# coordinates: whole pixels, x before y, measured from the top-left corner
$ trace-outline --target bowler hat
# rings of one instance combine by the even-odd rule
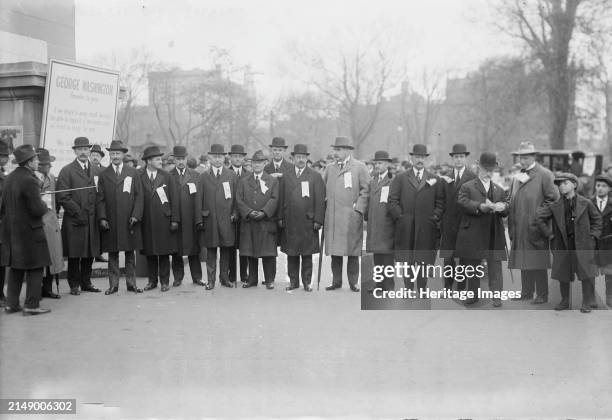
[[[557,174],[556,174],[554,179],[554,183],[557,184],[563,181],[568,180],[572,181],[575,185],[578,185],[578,179],[574,174],[567,172],[561,172]]]
[[[101,145],[96,144],[94,145],[93,145],[90,151],[91,153],[96,152],[100,154],[103,158],[105,155],[105,154],[102,150],[100,146]]]
[[[311,154],[309,153],[306,145],[302,144],[296,144],[294,145],[294,149],[291,153],[292,156],[296,154],[309,155]]]
[[[518,150],[517,150],[511,153],[514,155],[527,155],[536,154],[537,152],[533,143],[529,141],[525,141],[520,143]]]
[[[352,142],[348,137],[341,136],[335,138],[335,142],[332,146],[332,147],[349,149],[354,149]]]
[[[596,175],[595,182],[599,182],[598,181],[607,183],[611,188],[612,186],[612,179],[610,176],[603,174],[601,174],[597,176]]]
[[[7,156],[10,154],[9,145],[4,141],[0,141],[0,156]]]
[[[133,162],[135,166],[138,164],[138,160],[134,157],[128,153],[126,153],[124,157],[123,162]]]
[[[51,156],[49,151],[47,149],[41,148],[37,148],[36,151],[39,157],[39,163],[44,164],[48,164],[56,160],[55,156]]]
[[[210,151],[208,152],[209,156],[210,154],[225,155],[224,146],[221,144],[212,144],[211,147]]]
[[[185,146],[178,145],[173,147],[173,151],[171,156],[182,158],[186,158],[187,156],[187,151]]]
[[[269,147],[276,147],[285,148],[285,149],[289,146],[287,146],[284,138],[280,137],[274,137]]]
[[[265,161],[269,160],[267,158],[261,150],[257,150],[253,155],[251,161],[254,162],[261,161]]]
[[[465,144],[454,144],[452,147],[452,151],[448,154],[451,156],[453,156],[455,154],[465,154],[466,156],[470,154],[471,153],[467,151],[467,148]]]
[[[33,146],[29,144],[19,145],[13,152],[15,158],[12,162],[15,164],[20,164],[27,161],[32,158],[39,154],[35,151]]]
[[[124,153],[128,152],[127,146],[126,148],[121,140],[112,140],[110,146],[111,147],[105,148],[109,151],[120,151]]]
[[[391,162],[392,160],[389,156],[388,152],[384,151],[376,151],[373,159],[371,160],[374,161],[384,161]]]
[[[230,150],[229,154],[237,154],[244,155],[248,154],[245,152],[244,146],[240,145],[232,145]]]
[[[143,153],[142,160],[145,161],[148,159],[160,156],[163,156],[163,154],[160,150],[158,146],[150,146],[146,148],[145,149]]]
[[[410,155],[429,156],[429,154],[427,150],[427,146],[422,144],[415,144],[411,153],[410,151]]]
[[[495,153],[491,152],[486,152],[485,150],[480,156],[480,158],[478,162],[480,166],[486,169],[491,170],[498,166],[497,157]]]
[[[87,147],[92,148],[90,147],[94,146],[89,143],[89,139],[85,137],[76,137],[74,141],[74,145],[71,147],[74,149],[81,147]]]

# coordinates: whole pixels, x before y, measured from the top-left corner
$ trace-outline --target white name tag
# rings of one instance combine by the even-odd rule
[[[302,181],[301,183],[302,197],[310,197],[309,190],[309,182],[307,181]]]
[[[123,184],[123,192],[127,192],[128,194],[131,192],[132,178],[131,176],[128,176],[124,179]]]
[[[94,175],[94,182],[96,189],[97,192],[98,190],[98,181],[99,177],[96,175]]]
[[[43,202],[45,203],[48,209],[52,209],[52,198],[51,194],[43,194],[42,197]]]
[[[381,188],[380,203],[388,203],[389,187],[390,186],[384,186]]]
[[[227,181],[222,183],[224,192],[225,199],[229,199],[232,197],[231,192],[231,190],[229,182],[228,183]]]
[[[168,200],[164,189],[163,186],[157,188],[156,191],[161,202],[161,204],[164,204],[169,202]]]
[[[195,194],[196,192],[196,188],[195,183],[187,183],[189,191],[189,194]]]
[[[265,181],[261,180],[260,181],[260,187],[263,194],[266,194],[267,190],[268,192],[268,187],[266,186]]]
[[[352,188],[352,176],[350,172],[345,172],[344,175],[344,187],[347,188]]]

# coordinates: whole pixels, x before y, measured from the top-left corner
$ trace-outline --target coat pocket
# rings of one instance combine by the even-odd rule
[[[42,242],[46,241],[46,238],[43,227],[43,222],[41,221],[39,222],[30,222],[30,226],[32,230],[32,239],[36,242]]]

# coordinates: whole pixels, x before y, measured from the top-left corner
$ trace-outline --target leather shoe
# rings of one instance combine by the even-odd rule
[[[43,290],[41,294],[41,297],[45,298],[60,299],[61,297],[60,295],[51,291],[44,289]]]
[[[4,309],[6,313],[14,313],[22,311],[22,309],[20,306],[14,307],[6,306]]]
[[[143,290],[137,287],[135,287],[129,286],[131,287],[127,287],[127,291],[132,292],[139,293],[143,293]]]
[[[48,313],[52,311],[50,309],[42,308],[38,307],[40,308],[24,308],[22,312],[24,316],[34,315],[38,315]]]
[[[521,297],[517,297],[511,298],[511,301],[522,301],[531,300],[533,299],[533,295],[525,295],[521,294]]]
[[[194,286],[195,285],[202,286],[206,286],[206,282],[205,284],[202,280],[195,280],[197,281],[193,281]]]
[[[83,288],[82,286],[81,290],[83,291],[96,293],[101,292],[101,290],[97,288],[92,285],[90,285]]]
[[[182,285],[182,281],[174,281],[172,286],[174,287],[178,287]]]
[[[157,286],[156,284],[155,284],[149,283],[145,286],[144,291],[152,290],[158,287]]]
[[[221,282],[221,286],[229,288],[233,288],[234,287],[232,283],[230,282],[223,281],[225,282]]]
[[[580,309],[580,312],[583,313],[590,313],[591,311],[590,305],[585,303],[583,303]]]
[[[105,295],[110,295],[118,292],[118,287],[110,287],[109,289],[105,291]]]
[[[205,290],[213,290],[215,288],[215,284],[213,283],[208,283],[206,284],[205,285]]]
[[[478,298],[474,297],[473,298],[469,298],[464,301],[463,302],[464,305],[472,305],[478,302],[479,300]]]
[[[556,306],[555,306],[554,310],[559,311],[564,310],[568,310],[570,307],[568,299],[562,299],[562,301]]]
[[[309,285],[305,286],[304,285],[304,290],[307,292],[312,292],[313,290],[311,286]]]
[[[273,283],[269,283],[267,284],[266,285],[266,289],[270,290],[274,289],[274,285]]]
[[[359,292],[360,290],[360,288],[351,285],[350,288],[351,291],[354,292]]]
[[[248,283],[244,283],[242,286],[242,288],[246,288],[257,287],[257,284]]]
[[[70,294],[73,295],[77,296],[80,295],[80,290],[77,288],[73,288],[70,290]]]
[[[530,303],[533,304],[540,304],[547,303],[548,299],[547,296],[538,296]]]
[[[599,308],[598,307],[598,304],[595,302],[593,302],[589,304],[590,308],[595,309]]]
[[[497,308],[502,306],[502,301],[498,299],[494,299],[493,302],[493,307],[496,307]]]
[[[161,292],[166,292],[170,290],[170,286],[168,285],[162,285],[161,288]]]
[[[341,286],[332,285],[325,287],[325,290],[329,291],[334,290],[341,288]]]
[[[285,289],[286,291],[290,291],[292,290],[300,288],[298,287],[300,286],[295,286],[289,285],[291,286],[287,286]]]

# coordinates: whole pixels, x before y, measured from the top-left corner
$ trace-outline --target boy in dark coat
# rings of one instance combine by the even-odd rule
[[[588,313],[594,300],[594,280],[596,273],[594,261],[596,240],[600,236],[602,228],[602,221],[601,216],[594,204],[588,199],[577,194],[575,190],[578,184],[578,179],[573,173],[560,173],[555,178],[554,182],[558,187],[561,198],[549,206],[541,206],[537,213],[537,221],[539,229],[551,242],[551,248],[553,255],[553,264],[551,277],[559,281],[562,300],[554,310],[564,310],[570,308],[569,294],[570,290],[570,283],[576,275],[582,283],[582,290],[583,298],[581,312]],[[552,229],[548,224],[552,219]]]
[[[612,178],[604,173],[595,178],[595,195],[592,199],[593,204],[597,207],[602,217],[602,232],[598,242],[596,260],[601,272],[605,276],[606,294],[606,305],[612,308],[612,202],[609,196],[612,186]],[[593,302],[593,308],[597,307],[596,302]]]

